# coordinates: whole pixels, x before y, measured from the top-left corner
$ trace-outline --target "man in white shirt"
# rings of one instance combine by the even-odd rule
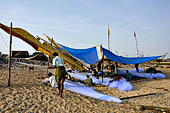
[[[67,75],[67,73],[64,66],[64,62],[62,58],[58,56],[58,53],[54,52],[53,55],[54,59],[53,57],[53,66],[52,67],[50,66],[49,68],[56,68],[56,75],[55,73],[58,88],[60,97],[62,97],[63,89],[64,86],[63,86],[65,79],[65,75]]]

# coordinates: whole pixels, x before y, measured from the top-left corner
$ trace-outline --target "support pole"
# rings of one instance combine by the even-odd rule
[[[103,81],[104,71],[103,73],[104,65],[104,51],[102,47],[102,46],[101,44],[102,54],[102,84],[103,86]]]
[[[10,28],[10,40],[9,47],[10,45],[9,50],[9,54],[8,61],[9,75],[8,82],[8,86],[10,86],[11,74],[11,55],[12,41],[12,23],[11,21]]]
[[[117,70],[118,72],[118,66],[116,61],[115,64],[115,70],[114,70],[116,75],[117,74],[118,74]]]
[[[109,23],[108,26],[108,50],[110,50],[110,32]]]

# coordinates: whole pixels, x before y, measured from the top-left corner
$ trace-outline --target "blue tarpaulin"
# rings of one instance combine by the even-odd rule
[[[64,46],[60,44],[59,45],[61,46],[69,53],[73,56],[84,62],[88,64],[93,64],[99,61],[99,59],[96,46],[91,48],[83,49],[75,49]],[[162,56],[143,57],[124,57],[115,55],[115,54],[108,50],[104,48],[103,47],[104,55],[105,57],[113,61],[124,64],[139,64],[141,63],[150,61],[158,58]]]
[[[150,61],[158,58],[162,56],[158,56],[146,57],[124,57],[115,55],[115,54],[108,50],[104,48],[103,47],[104,53],[104,55],[111,60],[112,60],[119,63],[126,64],[138,64]]]
[[[89,48],[85,49],[75,49],[64,46],[60,44],[59,45],[61,46],[69,53],[73,56],[79,59],[88,64],[93,64],[97,62],[98,60],[99,62],[99,59],[97,53],[96,47]]]

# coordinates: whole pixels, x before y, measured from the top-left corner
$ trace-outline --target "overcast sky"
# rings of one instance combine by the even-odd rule
[[[53,38],[57,42],[63,45],[73,48],[81,49],[82,48],[89,48],[97,45],[98,44],[102,44],[103,47],[108,48],[107,41],[107,36],[108,24],[109,24],[111,33],[110,37],[111,51],[119,55],[124,56],[136,56],[136,44],[134,36],[134,29],[137,37],[139,51],[146,56],[153,56],[162,55],[168,52],[167,57],[170,57],[170,0],[0,0],[0,23],[10,26],[10,22],[13,22],[13,27],[18,27],[22,28],[26,30],[30,33],[35,36],[39,36],[46,39],[43,35],[44,33]],[[12,50],[28,50],[31,55],[35,50],[31,46],[27,44],[23,41],[13,36],[13,41]],[[0,29],[0,51],[4,53],[8,53],[9,35]]]

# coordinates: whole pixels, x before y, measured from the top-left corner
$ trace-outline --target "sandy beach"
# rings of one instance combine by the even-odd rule
[[[159,111],[153,110],[141,110],[141,105],[149,106],[153,106],[166,108],[170,108],[170,68],[160,68],[158,69],[165,73],[166,77],[165,79],[152,79],[154,80],[146,79],[142,79],[134,81],[130,81],[134,87],[134,90],[130,91],[120,91],[114,88],[109,88],[105,86],[95,86],[93,87],[96,91],[122,99],[124,101],[121,104],[112,102],[108,102],[95,99],[72,92],[65,89],[63,93],[63,98],[57,97],[57,89],[48,86],[43,84],[42,80],[47,77],[46,74],[46,69],[38,69],[30,72],[27,68],[23,69],[19,68],[17,69],[12,69],[11,82],[11,87],[7,87],[8,81],[8,69],[0,69],[0,112],[3,113],[7,112],[14,113],[31,113],[35,112],[40,113],[80,113],[156,113]],[[131,97],[134,96],[138,96],[140,97],[137,97],[126,99],[126,97]],[[145,96],[139,96],[139,95],[147,95]]]
[[[93,0],[0,0],[0,113],[170,113],[170,0]]]

